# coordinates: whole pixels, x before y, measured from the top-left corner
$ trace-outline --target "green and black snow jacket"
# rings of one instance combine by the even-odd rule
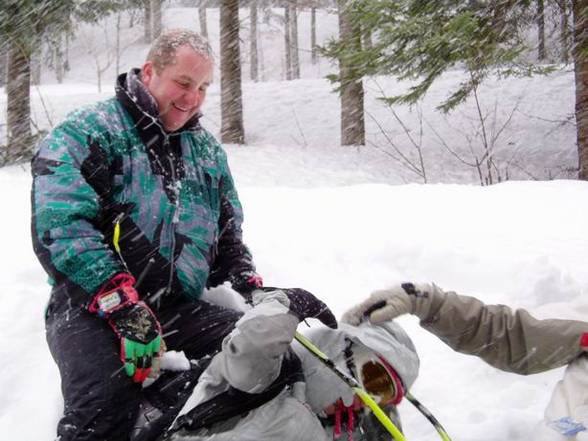
[[[80,306],[87,305],[93,295],[117,273],[129,271],[139,281],[138,291],[143,298],[175,298],[180,295],[192,299],[199,298],[205,286],[214,286],[227,280],[236,283],[250,276],[255,271],[250,253],[242,241],[242,211],[227,162],[226,154],[214,137],[199,125],[199,114],[178,131],[167,133],[162,128],[155,101],[140,81],[138,69],[119,76],[116,87],[116,97],[73,112],[42,141],[32,164],[33,183],[32,196],[32,233],[34,250],[53,283],[54,301],[67,301]]]

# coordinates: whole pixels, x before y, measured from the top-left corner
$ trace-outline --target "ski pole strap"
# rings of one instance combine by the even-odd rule
[[[375,401],[360,385],[355,378],[351,377],[342,371],[317,347],[307,338],[298,332],[296,332],[295,339],[314,355],[348,385],[371,410],[383,426],[392,436],[397,441],[406,441],[405,437]]]
[[[417,409],[420,412],[427,418],[434,427],[440,436],[443,441],[451,441],[451,439],[441,424],[427,408],[408,391],[405,396]]]

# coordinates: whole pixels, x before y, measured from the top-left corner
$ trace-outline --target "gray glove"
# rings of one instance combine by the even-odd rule
[[[353,307],[343,314],[341,321],[355,326],[359,325],[362,321],[369,321],[375,324],[391,320],[401,315],[409,313],[417,315],[420,319],[424,319],[428,316],[431,305],[431,300],[432,296],[437,295],[441,292],[434,284],[423,284],[403,283],[386,289],[375,291],[363,302]]]

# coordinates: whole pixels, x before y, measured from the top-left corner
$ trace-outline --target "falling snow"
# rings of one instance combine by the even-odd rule
[[[372,291],[398,281],[436,281],[441,287],[476,296],[488,303],[501,303],[528,309],[538,317],[588,318],[588,239],[586,233],[588,183],[575,181],[509,182],[489,187],[477,187],[476,171],[462,165],[442,146],[443,142],[465,154],[476,130],[467,106],[445,118],[432,110],[449,88],[464,79],[459,70],[446,74],[423,103],[423,146],[432,185],[420,185],[421,180],[391,157],[387,135],[403,149],[411,149],[408,137],[393,115],[378,103],[379,90],[395,91],[404,86],[389,78],[367,83],[366,109],[385,129],[366,117],[369,147],[342,149],[338,144],[338,99],[322,76],[331,69],[325,60],[315,66],[305,65],[307,54],[302,54],[303,80],[282,83],[279,49],[271,49],[271,28],[266,28],[266,78],[273,81],[244,84],[244,109],[247,146],[227,146],[229,160],[245,211],[244,235],[267,286],[305,287],[327,303],[337,316]],[[49,289],[45,275],[32,251],[29,224],[31,172],[26,166],[0,169],[0,203],[4,208],[0,232],[0,254],[2,305],[0,309],[0,358],[0,431],[3,439],[52,441],[62,407],[58,372],[45,343],[43,317]],[[422,361],[421,372],[412,392],[436,414],[455,441],[529,440],[542,417],[553,386],[562,377],[563,369],[528,377],[499,372],[474,358],[454,353],[420,327],[413,317],[399,319],[414,341]],[[513,122],[503,131],[497,152],[510,167],[510,177],[564,178],[575,165],[574,126],[568,122],[573,110],[573,72],[564,70],[543,78],[491,80],[481,90],[490,112],[497,102],[496,130],[515,107]],[[42,129],[77,107],[113,95],[111,85],[98,94],[91,59],[77,47],[71,47],[78,60],[65,84],[45,84],[32,91],[33,112]],[[399,407],[409,441],[437,440],[437,434],[405,403]],[[220,130],[219,84],[211,85],[202,124],[217,136]],[[125,69],[139,66],[146,55],[146,45],[127,49]],[[419,130],[418,110],[400,107],[398,113],[414,135]],[[194,18],[179,8],[165,17],[178,26],[194,26]],[[181,354],[174,354],[165,367],[178,370],[187,365]],[[328,16],[321,31],[322,41],[335,29],[336,17]],[[300,18],[300,36],[307,35],[307,18]],[[0,113],[5,108],[6,94],[0,93]],[[210,9],[209,24],[217,21],[216,10]],[[211,28],[211,42],[218,41],[218,29]],[[215,290],[207,295],[226,296],[225,290]],[[567,429],[566,421],[557,423]]]

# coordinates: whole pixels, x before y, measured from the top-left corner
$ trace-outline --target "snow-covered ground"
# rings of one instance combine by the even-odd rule
[[[539,317],[588,319],[588,238],[586,231],[588,183],[573,180],[509,182],[489,187],[476,186],[476,172],[459,164],[443,147],[431,127],[449,144],[466,155],[469,151],[467,138],[475,136],[473,103],[443,118],[432,109],[463,76],[458,70],[445,75],[422,105],[423,151],[431,184],[426,185],[391,158],[375,119],[407,153],[410,149],[406,134],[391,113],[377,102],[379,86],[390,92],[405,87],[391,79],[365,82],[369,97],[366,101],[369,148],[340,148],[338,99],[327,82],[318,78],[327,69],[324,64],[297,81],[282,82],[275,71],[268,82],[243,84],[247,146],[226,146],[245,210],[245,237],[254,254],[258,268],[268,285],[305,287],[325,301],[338,315],[372,291],[398,281],[434,281],[444,288],[476,296],[487,302],[527,308]],[[0,169],[0,204],[3,208],[0,232],[0,289],[2,304],[0,311],[0,438],[39,441],[51,441],[62,407],[58,373],[44,341],[43,309],[48,297],[46,278],[31,249],[29,225],[30,172],[28,167],[16,166]],[[563,370],[525,377],[499,372],[473,357],[456,354],[420,328],[413,317],[399,319],[415,342],[423,364],[413,391],[438,417],[454,440],[473,441],[530,440],[532,428],[539,422],[553,387]],[[566,176],[566,168],[576,166],[574,126],[565,122],[573,111],[573,72],[563,70],[544,78],[492,80],[481,89],[481,96],[496,119],[496,131],[516,106],[515,116],[500,137],[497,149],[506,159],[515,155],[518,166],[541,178]],[[78,44],[71,49],[79,61],[66,85],[48,84],[33,90],[33,109],[40,127],[48,128],[73,108],[112,95],[110,84],[98,95],[91,63]],[[400,407],[407,438],[411,441],[438,440],[431,426],[406,403]],[[218,134],[220,123],[218,83],[213,86],[205,108],[204,126]],[[417,140],[420,125],[417,109],[400,108],[396,110]],[[185,10],[167,10],[166,25],[187,25]],[[145,47],[127,48],[130,66],[140,64]],[[266,61],[279,66],[280,52],[266,51]],[[0,92],[0,122],[5,120],[5,95]],[[525,175],[509,164],[510,177]],[[337,20],[324,30],[323,39]],[[208,27],[218,35],[211,20]]]

